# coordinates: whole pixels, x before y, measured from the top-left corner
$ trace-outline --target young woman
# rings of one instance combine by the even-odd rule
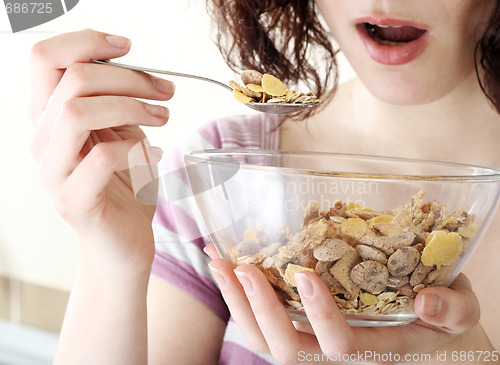
[[[166,204],[157,208],[154,235],[151,226],[155,208],[137,202],[130,175],[122,171],[129,167],[128,155],[140,157],[139,151],[147,151],[151,163],[159,161],[162,152],[143,143],[139,150],[133,147],[145,137],[138,125],[164,126],[169,111],[134,99],[169,100],[175,91],[171,82],[140,73],[89,63],[93,59],[110,59],[125,55],[130,47],[130,40],[89,30],[61,35],[33,46],[33,80],[32,117],[37,127],[32,149],[48,189],[53,192],[59,212],[81,236],[81,263],[63,327],[56,363],[129,364],[176,364],[241,363],[246,364],[330,362],[326,355],[344,360],[377,362],[397,353],[405,363],[419,359],[402,357],[406,354],[431,354],[434,359],[470,350],[472,363],[484,360],[479,354],[489,354],[489,360],[496,360],[493,343],[500,341],[498,311],[494,308],[500,289],[494,275],[500,255],[496,242],[499,219],[498,215],[466,270],[478,295],[480,307],[468,280],[461,274],[450,288],[427,288],[418,293],[414,308],[420,319],[413,324],[392,328],[352,328],[347,325],[329,293],[317,276],[304,273],[297,275],[297,285],[312,326],[292,323],[265,278],[252,266],[242,266],[234,270],[207,243],[189,206]],[[219,27],[219,46],[234,68],[254,68],[275,74],[290,84],[302,79],[322,98],[324,107],[298,121],[260,115],[208,123],[198,134],[203,147],[253,147],[369,154],[442,160],[500,167],[498,96],[499,85],[494,48],[499,26],[500,6],[496,0],[396,0],[236,1],[212,0],[210,8]],[[337,88],[334,98],[329,97],[336,80],[334,53],[328,31],[352,65],[359,77]],[[166,154],[167,168],[174,168],[179,161],[175,154]],[[220,290],[214,285],[208,271],[209,258],[200,250],[204,247],[213,260],[209,265]],[[387,357],[375,359],[362,356],[371,352]],[[329,32],[318,18],[321,12]],[[178,189],[185,189],[181,175]],[[484,314],[479,324],[479,306]],[[187,141],[186,151],[194,145]]]

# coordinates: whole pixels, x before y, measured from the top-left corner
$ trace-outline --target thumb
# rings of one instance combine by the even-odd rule
[[[446,332],[456,334],[463,333],[478,323],[480,315],[480,308],[476,297],[472,290],[470,282],[462,273],[455,280],[449,288],[443,287],[432,287],[421,290],[418,294],[415,300],[415,310],[420,319]]]

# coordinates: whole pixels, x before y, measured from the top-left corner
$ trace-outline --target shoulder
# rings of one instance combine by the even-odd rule
[[[236,148],[249,148],[272,149],[277,149],[278,145],[280,120],[277,116],[263,113],[253,114],[220,119],[216,123],[219,133],[221,144],[221,148],[227,149]]]

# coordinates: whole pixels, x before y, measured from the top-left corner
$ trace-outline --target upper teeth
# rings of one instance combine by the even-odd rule
[[[376,25],[377,27],[384,28],[399,28],[403,27],[402,25],[396,26],[390,26],[380,25]]]

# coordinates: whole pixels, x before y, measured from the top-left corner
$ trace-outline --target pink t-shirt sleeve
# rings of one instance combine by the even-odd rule
[[[278,147],[278,134],[274,119],[260,115],[254,115],[216,121],[206,124],[184,141],[182,145],[176,147],[165,153],[160,166],[160,197],[153,223],[153,229],[155,237],[156,254],[151,272],[182,289],[204,304],[223,320],[228,321],[230,313],[211,274],[208,265],[210,259],[202,250],[210,240],[191,192],[184,166],[183,158],[185,154],[195,150],[229,148],[251,148],[274,149]]]
[[[153,222],[153,229],[155,237],[156,254],[152,267],[152,274],[164,279],[182,289],[204,304],[223,320],[227,321],[229,317],[229,312],[208,268],[209,258],[202,250],[208,242],[208,236],[203,230],[203,225],[194,200],[192,196],[184,166],[183,158],[185,154],[193,150],[202,149],[221,148],[220,137],[216,122],[212,122],[203,126],[195,133],[187,138],[183,145],[177,146],[165,153],[159,167],[160,179],[160,196]]]

